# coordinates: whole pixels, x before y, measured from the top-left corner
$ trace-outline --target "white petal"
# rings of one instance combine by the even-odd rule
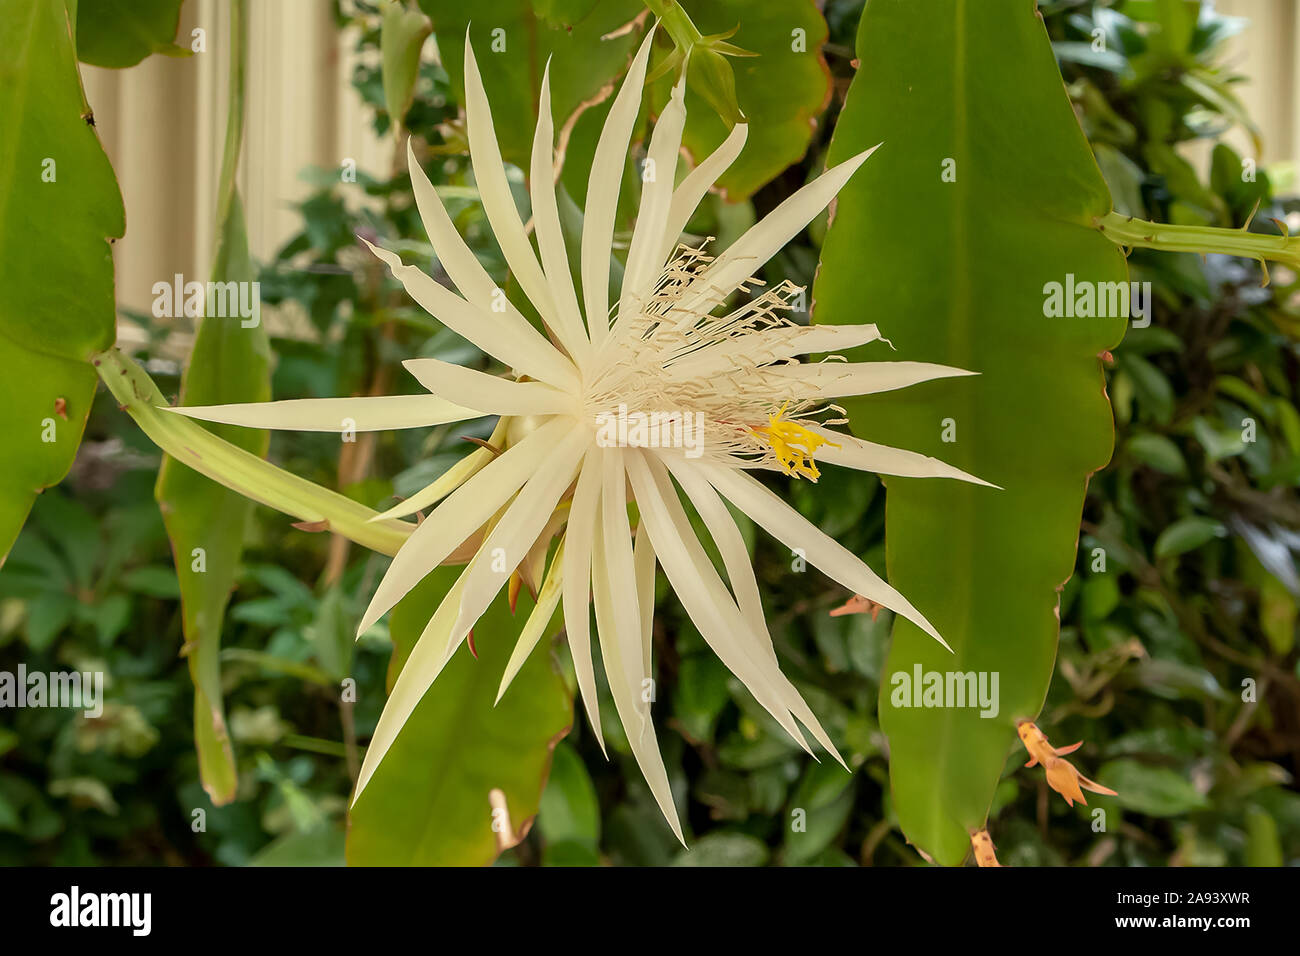
[[[789,197],[716,258],[700,276],[694,280],[683,295],[681,309],[688,314],[710,311],[737,287],[739,283],[756,273],[767,261],[821,212],[831,201],[851,176],[877,147],[873,147],[836,166]]]
[[[323,432],[372,431],[423,427],[484,417],[485,412],[467,409],[435,395],[345,397],[344,398],[302,399],[224,405],[163,407],[167,410],[195,419],[257,428]]]
[[[364,756],[352,802],[356,802],[406,722],[444,665],[443,653],[447,636],[458,609],[461,590],[467,572],[462,572],[437,609],[405,661],[381,714]]]
[[[584,461],[571,503],[569,523],[566,532],[566,548],[563,569],[563,607],[566,635],[574,665],[576,678],[591,728],[604,752],[605,747],[600,721],[599,707],[590,646],[590,588],[594,537],[596,530],[596,514],[600,506],[603,449],[595,447],[588,454]]]
[[[755,698],[805,750],[808,745],[773,683],[786,680],[772,661],[753,653],[752,641],[747,639],[748,626],[700,544],[661,463],[635,450],[626,453],[627,469],[642,519],[646,522],[660,562],[674,590],[695,626],[723,663],[743,682]]]
[[[714,342],[674,361],[665,371],[674,378],[708,378],[738,369],[744,370],[788,359],[801,354],[851,349],[880,339],[877,325],[836,326],[782,327],[753,332]]]
[[[606,453],[605,460],[604,502],[597,535],[592,570],[592,585],[601,651],[613,700],[634,757],[657,803],[677,838],[685,843],[650,714],[644,682],[649,676],[641,669],[640,626],[631,541],[627,523],[623,471],[617,454]]]
[[[694,470],[691,462],[664,456],[662,460],[667,464],[694,505],[719,551],[739,607],[749,629],[752,642],[779,673],[779,663],[763,611],[757,582],[745,543],[732,516],[712,486]],[[810,730],[819,743],[843,765],[847,766],[830,738],[798,691],[781,674],[773,683],[784,705]]]
[[[754,477],[738,469],[702,464],[697,466],[720,493],[774,537],[793,550],[801,551],[808,562],[845,587],[906,617],[945,647],[951,649],[925,617],[895,589],[884,581],[861,560],[810,522]]]
[[[822,324],[798,328],[792,338],[789,351],[785,357],[816,352],[832,352],[851,349],[883,339],[876,324],[834,325]],[[779,330],[756,333],[761,339]]]
[[[577,299],[559,216],[554,186],[553,135],[548,60],[540,90],[539,118],[535,133],[530,170],[530,188],[534,227],[547,281],[553,293],[556,310],[553,332],[581,369],[589,356],[589,344]]]
[[[895,390],[928,381],[956,377],[972,376],[980,373],[938,364],[906,361],[854,363],[827,361],[822,363],[779,366],[764,369],[761,373],[764,381],[777,393],[797,398],[828,398],[863,395]]]
[[[486,448],[477,447],[427,486],[370,520],[374,521],[408,516],[434,504],[452,492],[496,457],[496,453]],[[510,421],[509,417],[501,417],[487,442],[495,448],[502,448]]]
[[[747,139],[748,123],[742,122],[734,126],[729,135],[717,149],[686,176],[674,192],[659,251],[659,261],[666,262],[675,248],[689,220],[707,193],[741,153]]]
[[[578,377],[574,365],[536,330],[525,322],[520,326],[507,320],[510,312],[497,313],[466,301],[416,267],[403,264],[399,256],[363,239],[374,254],[388,265],[393,274],[417,303],[446,326],[517,372],[566,389],[577,389]]]
[[[554,443],[572,427],[571,421],[557,418],[548,421],[492,461],[444,500],[415,531],[399,551],[376,591],[358,629],[361,634],[391,608],[461,544],[489,520],[524,483],[552,450]]]
[[[740,610],[755,633],[764,635],[768,633],[759,590],[747,548],[733,518],[713,487],[688,464],[665,457],[664,460],[699,514],[717,547]],[[768,640],[765,649],[775,662],[775,651]]]
[[[659,256],[662,237],[668,218],[675,179],[675,171],[686,115],[684,95],[686,75],[684,70],[681,78],[673,88],[670,100],[659,117],[652,134],[646,160],[654,172],[654,179],[644,182],[635,226],[627,257],[618,314],[632,313],[636,308],[636,303],[647,300],[663,269],[666,260]]]
[[[460,614],[451,634],[451,641],[458,644],[485,611],[547,525],[560,499],[574,478],[584,450],[590,439],[586,429],[580,425],[558,440],[551,448],[547,458],[528,480],[484,541],[477,561],[465,584]]]
[[[821,445],[816,452],[817,459],[823,462],[879,474],[903,477],[950,478],[994,488],[1000,487],[969,474],[938,459],[914,452],[862,440],[850,435],[825,428],[814,426],[809,429],[839,446]]]
[[[651,673],[652,663],[653,625],[655,598],[655,577],[656,559],[653,546],[643,521],[638,524],[634,545],[634,558],[639,605],[643,654],[643,668],[646,674]]]
[[[455,395],[460,400],[489,414],[515,416],[570,414],[577,412],[577,403],[573,396],[542,382],[518,382],[431,358],[405,360],[402,364],[423,386],[436,395]]]
[[[411,140],[408,136],[408,165],[417,206],[439,262],[466,300],[483,310],[502,309],[506,311],[493,313],[504,328],[525,334],[532,330],[527,321],[504,296],[499,286],[489,275],[457,230],[439,196],[416,159]]]
[[[621,180],[632,130],[640,109],[647,62],[654,33],[653,27],[647,34],[611,107],[594,152],[587,190],[581,250],[581,276],[586,317],[592,344],[599,346],[607,339],[609,331],[609,264]]]
[[[465,105],[467,134],[471,163],[489,222],[512,274],[548,326],[555,328],[556,307],[550,289],[527,235],[513,198],[495,132],[490,108],[467,28],[464,61],[466,100]]]
[[[537,601],[527,619],[505,668],[494,704],[499,701],[542,637],[559,604],[562,594],[564,540],[562,537],[539,592]]]

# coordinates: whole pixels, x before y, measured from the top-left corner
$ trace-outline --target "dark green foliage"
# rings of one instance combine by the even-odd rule
[[[1086,740],[1076,762],[1085,773],[1119,790],[1100,833],[1087,806],[1070,808],[1012,753],[988,823],[1003,864],[1273,864],[1300,861],[1300,672],[1295,644],[1300,540],[1300,364],[1295,277],[1274,268],[1269,287],[1251,261],[1134,252],[1133,279],[1152,282],[1156,303],[1150,328],[1130,330],[1108,374],[1117,423],[1116,457],[1090,484],[1075,575],[1064,589],[1058,667],[1040,724],[1058,745]],[[290,530],[288,519],[259,507],[224,634],[223,675],[241,786],[237,802],[212,809],[198,784],[175,576],[151,490],[159,454],[101,392],[71,478],[42,497],[0,577],[0,670],[104,667],[109,721],[91,727],[67,710],[4,711],[0,718],[0,863],[215,863],[341,861],[351,722],[364,742],[382,704],[387,643],[362,641],[349,668],[330,636],[336,614],[352,621],[383,570],[381,559],[351,548],[336,590],[325,587],[331,539]],[[660,816],[610,716],[608,763],[580,720],[558,752],[538,824],[502,864],[661,864],[910,865],[921,862],[895,826],[876,704],[891,615],[828,616],[848,596],[817,573],[791,574],[789,553],[761,535],[749,535],[782,665],[840,745],[855,773],[806,757],[722,667],[665,591],[656,624],[657,713],[661,743],[693,850],[683,853]],[[1181,31],[1182,3],[1042,3],[1082,123],[1121,211],[1153,220],[1242,226],[1259,200],[1258,222],[1300,208],[1276,195],[1264,174],[1243,182],[1241,159],[1220,143],[1206,178],[1174,148],[1242,122],[1220,63],[1228,23],[1205,16]],[[261,274],[268,299],[301,308],[325,342],[276,340],[275,396],[287,398],[415,389],[397,363],[418,353],[487,368],[486,359],[420,312],[356,244],[355,232],[399,240],[409,258],[431,259],[401,162],[391,170],[360,170],[357,184],[340,183],[337,170],[309,172],[319,190],[302,206],[303,230]],[[806,158],[738,207],[708,201],[690,231],[721,236],[770,209],[821,166],[850,65],[861,0],[829,0],[827,57],[837,88]],[[883,572],[884,492],[874,479],[849,479],[828,467],[821,482],[784,489],[804,513]],[[369,476],[343,490],[375,506],[434,477],[467,448],[454,427],[379,435]],[[443,134],[457,110],[445,72],[427,64],[404,123],[430,150],[424,165],[440,186],[469,186],[467,164]],[[271,459],[329,487],[339,483],[339,444],[333,436],[276,434]],[[782,252],[767,273],[811,286],[823,222]],[[501,282],[505,271],[476,202],[451,196],[448,208]],[[389,127],[377,67],[354,77],[382,132]],[[340,18],[360,20],[364,47],[378,46],[378,17],[371,3],[341,2]],[[337,706],[339,673],[357,678],[358,705],[350,716]],[[153,373],[166,393],[178,388],[175,369]],[[1107,53],[1091,54],[1092,30],[1103,27]],[[191,830],[194,810],[206,809],[206,833]],[[1253,441],[1242,441],[1244,419],[1254,420]]]

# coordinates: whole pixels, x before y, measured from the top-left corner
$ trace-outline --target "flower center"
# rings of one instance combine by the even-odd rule
[[[814,462],[814,454],[820,446],[840,447],[839,445],[812,431],[797,421],[786,419],[785,414],[789,404],[787,401],[776,414],[770,416],[768,425],[755,427],[750,430],[764,443],[770,447],[784,474],[807,478],[815,482],[821,473]]]

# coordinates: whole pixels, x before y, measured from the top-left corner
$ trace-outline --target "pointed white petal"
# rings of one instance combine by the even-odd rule
[[[782,357],[819,352],[832,352],[851,349],[883,339],[876,324],[856,324],[854,325],[816,325],[798,328],[792,338],[788,353]],[[774,333],[762,332],[757,334],[764,337]]]
[[[836,166],[789,197],[716,258],[684,293],[681,308],[688,314],[711,310],[736,288],[740,282],[755,274],[767,261],[826,207],[852,175],[877,147],[873,147]]]
[[[713,487],[688,464],[665,457],[664,460],[700,516],[717,547],[740,610],[755,633],[764,635],[768,633],[759,590],[747,547],[733,518]],[[769,639],[764,648],[775,662],[777,657]]]
[[[753,642],[746,637],[749,627],[700,544],[661,463],[635,450],[626,453],[627,470],[640,513],[655,546],[657,555],[674,590],[695,626],[723,663],[743,682],[759,702],[804,749],[809,747],[773,682],[785,680],[775,663],[754,652]]]
[[[462,401],[488,414],[515,416],[573,414],[578,408],[573,396],[542,382],[519,382],[431,358],[405,360],[402,364],[426,389],[438,396],[454,395]]]
[[[1000,487],[969,474],[936,458],[889,446],[865,441],[844,433],[813,425],[810,430],[827,438],[828,444],[820,446],[816,452],[817,459],[823,462],[879,474],[903,477],[950,478],[994,488]]]
[[[824,326],[806,327],[794,326],[768,329],[710,343],[707,348],[700,348],[667,366],[666,373],[675,378],[708,378],[738,369],[746,370],[792,358],[801,354],[851,349],[881,339],[876,325]]]
[[[611,107],[594,152],[586,198],[581,249],[581,281],[590,341],[599,347],[609,336],[609,263],[620,185],[632,130],[640,109],[647,62],[654,33],[653,27],[647,34]]]
[[[734,126],[727,138],[714,152],[687,175],[673,193],[670,209],[659,249],[659,261],[666,262],[673,252],[689,220],[707,193],[741,153],[747,139],[748,123],[742,122]]]
[[[822,363],[779,366],[764,369],[761,373],[764,381],[778,394],[799,398],[830,398],[871,394],[894,390],[933,380],[976,375],[980,373],[938,364],[906,361],[854,363],[827,361]]]
[[[589,357],[589,344],[577,299],[558,212],[554,183],[553,136],[548,60],[540,90],[539,117],[534,139],[530,171],[530,191],[535,232],[547,282],[553,293],[556,312],[552,330],[581,369]]]
[[[361,634],[391,608],[462,543],[487,522],[524,483],[552,450],[555,442],[573,426],[570,421],[556,418],[548,421],[492,461],[444,500],[415,531],[399,551],[375,592],[358,629]]]
[[[891,609],[907,618],[949,650],[951,649],[925,617],[900,593],[882,579],[860,559],[823,532],[752,476],[738,469],[700,463],[701,471],[720,493],[774,537],[793,550],[800,550],[808,562],[851,591]]]
[[[559,604],[562,594],[564,539],[561,539],[538,594],[537,601],[527,619],[505,668],[494,703],[498,703],[517,674],[543,636]]]
[[[496,457],[495,453],[487,448],[477,447],[427,486],[370,520],[375,521],[408,516],[434,504],[452,492]],[[502,448],[510,421],[510,417],[501,417],[487,442],[495,448]]]
[[[695,471],[691,462],[664,456],[664,460],[695,507],[719,551],[739,607],[748,626],[753,643],[779,673],[779,663],[762,608],[760,593],[747,548],[734,519],[713,487]],[[781,675],[773,683],[783,703],[810,731],[818,741],[841,764],[847,766],[834,744],[796,688]]]
[[[563,607],[566,635],[574,665],[577,682],[591,728],[604,752],[605,747],[600,721],[599,707],[590,646],[590,588],[594,537],[596,529],[596,515],[600,505],[603,449],[595,447],[586,456],[575,488],[566,535],[566,549],[563,568]]]
[[[446,326],[517,372],[566,389],[576,389],[578,378],[574,365],[536,330],[525,322],[521,325],[503,319],[509,312],[497,313],[466,301],[416,267],[403,264],[399,256],[363,239],[374,254],[388,265],[393,274],[417,303]]]
[[[634,545],[634,558],[639,606],[643,655],[643,670],[648,674],[652,672],[653,624],[655,600],[655,578],[656,558],[652,542],[643,522],[638,525]]]
[[[598,525],[592,569],[592,586],[601,651],[613,700],[634,757],[660,809],[679,841],[685,843],[652,720],[643,682],[649,675],[642,670],[639,611],[631,543],[626,514],[623,472],[617,452],[604,455],[605,465],[602,513]]]
[[[474,625],[547,526],[560,499],[573,480],[590,437],[585,428],[578,426],[551,447],[547,458],[528,480],[484,541],[480,551],[481,559],[476,562],[465,584],[460,613],[450,639],[457,644]]]
[[[443,666],[443,653],[447,635],[458,610],[461,591],[466,572],[462,572],[437,609],[404,663],[387,701],[365,752],[352,802],[357,800],[396,739],[402,727],[431,685]]]
[[[465,105],[467,134],[471,163],[487,217],[512,274],[548,326],[555,328],[556,307],[551,291],[526,233],[512,194],[500,151],[489,104],[467,30],[464,61],[466,101]]]
[[[164,407],[169,411],[199,420],[257,428],[323,432],[372,431],[423,427],[484,417],[484,412],[465,408],[435,395],[345,397],[343,398],[303,399],[207,406]]]
[[[684,94],[686,75],[684,70],[680,79],[673,89],[669,102],[660,115],[652,133],[646,161],[653,173],[653,179],[644,182],[635,226],[627,257],[618,314],[622,316],[635,310],[636,303],[647,300],[663,270],[665,259],[659,256],[662,238],[670,210],[675,179],[675,171],[686,115]]]
[[[503,294],[499,286],[489,275],[457,230],[441,199],[416,159],[411,140],[408,136],[408,165],[417,206],[439,262],[466,300],[481,309],[488,310],[504,308],[504,312],[493,313],[504,326],[520,333],[532,328]]]

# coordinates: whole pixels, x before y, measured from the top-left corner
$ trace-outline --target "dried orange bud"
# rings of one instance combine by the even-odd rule
[[[1031,721],[1019,721],[1017,731],[1031,758],[1024,766],[1031,767],[1039,763],[1043,764],[1049,786],[1064,797],[1071,807],[1076,800],[1087,806],[1082,790],[1108,795],[1118,795],[1114,791],[1099,784],[1082,775],[1063,755],[1074,752],[1082,745],[1082,741],[1062,748],[1053,748],[1044,734]]]
[[[860,595],[855,594],[843,605],[830,611],[829,615],[833,617],[862,613],[869,613],[873,621],[877,619],[882,606]]]
[[[519,571],[515,571],[510,575],[508,583],[508,601],[511,614],[515,614],[518,598],[523,580]]]
[[[976,863],[981,867],[1001,867],[1000,862],[996,859],[995,848],[987,829],[982,829],[971,834],[971,841]]]

